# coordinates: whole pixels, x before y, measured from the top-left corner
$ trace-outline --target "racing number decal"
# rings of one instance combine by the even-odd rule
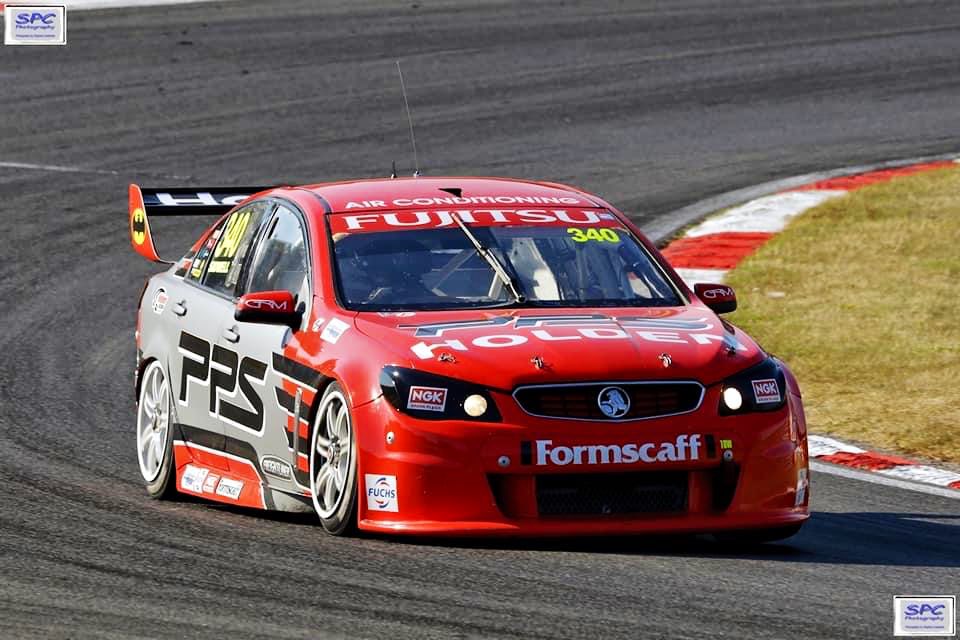
[[[216,248],[209,269],[211,273],[226,273],[230,266],[239,248],[241,241],[253,215],[253,211],[247,210],[233,215],[229,218],[223,232],[223,237]]]
[[[265,363],[249,357],[240,358],[236,352],[217,345],[210,346],[210,342],[182,331],[179,346],[183,357],[181,373],[179,400],[180,404],[187,405],[190,378],[201,386],[209,386],[209,413],[235,425],[259,433],[264,427],[263,401],[252,385],[251,380],[265,381],[267,367]],[[219,398],[218,389],[231,396],[235,396],[238,390],[246,400],[252,411]]]
[[[567,232],[575,242],[582,243],[590,241],[618,243],[620,239],[618,235],[614,230],[607,228],[590,228],[585,231],[579,228],[568,228]]]

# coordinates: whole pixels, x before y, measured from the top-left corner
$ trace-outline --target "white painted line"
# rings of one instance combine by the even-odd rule
[[[124,175],[120,171],[101,169],[91,169],[80,167],[26,163],[18,162],[6,162],[0,161],[0,169],[6,168],[52,172],[117,176]],[[196,179],[190,176],[183,176],[175,175],[146,173],[137,171],[136,174],[140,176],[165,180],[182,181],[191,181]]]
[[[0,168],[9,168],[55,172],[70,173],[83,173],[109,175],[119,175],[119,172],[108,170],[86,169],[78,167],[73,167],[54,165],[35,164],[14,162],[0,162]]]
[[[810,466],[813,471],[881,485],[943,497],[960,500],[960,491],[951,489],[917,483],[885,476],[874,473],[866,472],[817,461],[811,461]]]
[[[842,190],[810,190],[779,193],[756,199],[709,218],[686,233],[686,237],[696,237],[714,233],[733,232],[755,232],[776,233],[782,231],[791,219],[810,208],[829,200],[847,194]]]
[[[865,453],[865,450],[828,437],[809,434],[808,439],[809,456],[816,457],[835,454],[839,452],[855,454]]]
[[[948,486],[955,482],[960,482],[960,474],[943,469],[936,468],[925,465],[902,465],[891,468],[877,471],[879,473],[889,476],[897,477],[909,480],[942,486]]]
[[[680,268],[674,268],[677,273],[692,290],[695,283],[712,283],[719,284],[723,282],[728,270],[708,269]]]

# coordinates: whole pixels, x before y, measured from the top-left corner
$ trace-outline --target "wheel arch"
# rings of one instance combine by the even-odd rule
[[[143,376],[150,363],[157,360],[155,357],[140,357],[135,370],[134,392],[135,394],[135,402],[138,407],[139,405]]]
[[[169,366],[163,362],[158,356],[151,355],[141,357],[136,369],[135,392],[135,403],[138,408],[139,406],[141,390],[144,374],[149,366],[154,362],[159,362],[163,368],[164,375],[167,379],[171,394],[171,416],[173,419],[171,427],[174,433],[175,439],[183,440],[184,438],[177,415],[177,405],[169,372]]]

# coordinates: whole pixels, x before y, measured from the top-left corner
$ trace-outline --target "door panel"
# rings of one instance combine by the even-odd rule
[[[178,346],[173,365],[179,420],[183,425],[184,437],[195,444],[220,452],[228,451],[226,421],[234,421],[240,424],[254,422],[258,410],[256,404],[248,405],[238,400],[250,386],[246,374],[258,372],[257,368],[244,367],[244,361],[237,349],[222,339],[223,333],[233,322],[235,289],[244,265],[245,258],[261,226],[274,206],[268,202],[256,202],[237,210],[225,219],[201,249],[178,290],[182,294],[171,300],[175,319],[172,343]],[[228,465],[226,456],[208,455],[206,462],[216,461],[215,466],[226,470]]]
[[[216,385],[222,373],[213,360],[213,348],[220,325],[215,319],[221,318],[230,306],[229,302],[191,285],[183,285],[184,292],[179,301],[186,313],[173,321],[177,351],[171,359],[173,384],[176,394],[178,420],[183,426],[184,437],[196,444],[216,450],[224,450],[223,429],[216,413]]]
[[[264,384],[255,388],[263,394],[263,426],[258,445],[259,463],[269,486],[301,495],[309,489],[308,459],[310,433],[309,414],[319,382],[315,373],[307,367],[284,356],[285,350],[298,343],[300,332],[307,322],[313,302],[308,274],[308,249],[303,216],[291,206],[280,204],[269,222],[255,252],[243,292],[287,290],[295,296],[296,303],[304,312],[299,327],[291,327],[249,322],[234,322],[232,329],[238,336],[242,352],[253,361],[268,364]],[[299,416],[295,417],[299,406]]]

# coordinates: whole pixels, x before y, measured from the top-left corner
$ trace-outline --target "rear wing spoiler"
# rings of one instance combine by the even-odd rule
[[[173,264],[158,255],[150,229],[149,218],[156,216],[218,216],[224,214],[251,196],[273,187],[222,187],[200,188],[147,188],[132,183],[129,187],[129,226],[131,242],[135,251],[150,261],[167,264]]]

